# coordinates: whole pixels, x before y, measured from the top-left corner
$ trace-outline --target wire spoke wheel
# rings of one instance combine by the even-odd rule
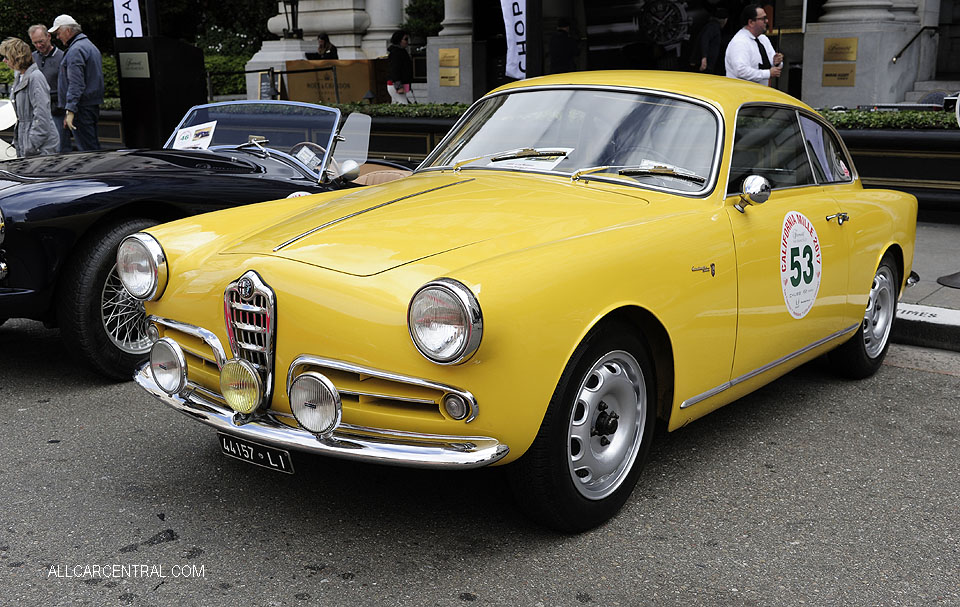
[[[896,296],[897,288],[893,274],[889,266],[881,265],[872,283],[869,298],[862,325],[864,345],[867,355],[871,358],[876,358],[884,350],[890,335],[896,308]]]
[[[143,303],[131,296],[124,288],[114,264],[108,275],[103,287],[101,299],[101,316],[104,329],[111,342],[117,347],[126,353],[138,355],[147,353],[152,345],[147,332],[147,323]]]
[[[631,354],[624,350],[610,351],[594,362],[581,381],[569,420],[567,455],[570,475],[574,485],[582,496],[591,500],[602,500],[619,488],[630,471],[643,441],[647,407],[647,394],[641,366]]]

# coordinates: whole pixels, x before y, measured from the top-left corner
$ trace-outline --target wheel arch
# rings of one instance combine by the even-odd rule
[[[641,338],[649,347],[655,369],[657,392],[657,417],[663,421],[668,422],[672,408],[675,370],[673,345],[668,331],[661,321],[650,311],[640,306],[628,305],[610,311],[598,319],[591,332],[603,327],[616,324],[634,327]]]
[[[905,264],[904,259],[904,253],[902,248],[899,243],[894,242],[888,245],[877,261],[876,266],[878,267],[883,258],[887,255],[891,255],[896,267],[900,281],[898,287],[898,295],[902,292],[907,278],[904,273],[904,268]]]

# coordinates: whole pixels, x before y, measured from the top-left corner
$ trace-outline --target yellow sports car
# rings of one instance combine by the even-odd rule
[[[478,100],[412,176],[386,185],[280,200],[183,219],[127,237],[118,249],[118,270],[129,293],[146,302],[154,345],[135,381],[163,402],[216,429],[223,453],[254,464],[293,473],[299,451],[404,466],[459,468],[502,465],[522,507],[538,522],[567,532],[589,529],[612,517],[632,493],[659,422],[671,431],[771,381],[814,357],[829,353],[836,370],[860,378],[876,372],[886,352],[898,296],[913,277],[916,198],[895,191],[865,190],[837,132],[802,102],[770,88],[726,78],[690,74],[618,71],[554,75],[506,85]]]

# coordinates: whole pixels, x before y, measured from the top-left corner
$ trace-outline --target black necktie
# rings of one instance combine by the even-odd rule
[[[757,37],[755,41],[758,47],[760,53],[761,61],[759,65],[759,69],[767,69],[771,68],[771,64],[765,48]]]

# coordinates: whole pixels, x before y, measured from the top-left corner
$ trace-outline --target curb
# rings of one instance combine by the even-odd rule
[[[897,308],[896,321],[892,329],[891,340],[895,343],[956,351],[960,351],[960,311],[957,310],[912,304],[900,303]]]

